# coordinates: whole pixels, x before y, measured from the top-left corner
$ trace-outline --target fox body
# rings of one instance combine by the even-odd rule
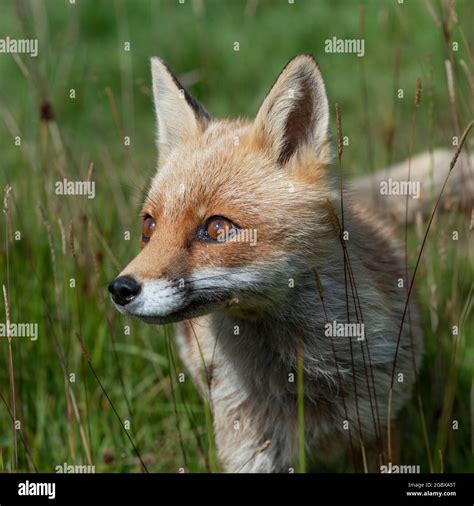
[[[177,322],[176,337],[182,359],[199,389],[211,404],[218,456],[224,469],[231,472],[288,472],[298,454],[298,365],[302,363],[305,444],[308,452],[316,453],[331,444],[357,447],[375,440],[383,448],[389,416],[394,417],[411,393],[422,354],[422,340],[417,309],[412,297],[402,330],[401,325],[409,284],[403,255],[392,231],[356,203],[346,191],[342,208],[337,170],[331,167],[328,100],[319,68],[312,57],[301,54],[288,63],[264,100],[254,120],[215,120],[186,92],[160,58],[152,58],[153,91],[158,125],[159,166],[143,208],[144,226],[141,251],[109,286],[116,307],[123,313],[136,316],[151,324]],[[352,323],[364,330],[356,335],[343,333]],[[246,231],[253,231],[253,241],[243,239]]]

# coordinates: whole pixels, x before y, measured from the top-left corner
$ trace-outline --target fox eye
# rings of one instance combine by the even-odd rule
[[[233,222],[224,217],[220,216],[213,216],[207,220],[203,228],[199,232],[200,238],[204,240],[220,242],[224,242],[236,235],[238,228]]]
[[[150,215],[146,214],[143,220],[142,235],[141,239],[142,243],[148,243],[155,229],[156,225],[155,221]]]

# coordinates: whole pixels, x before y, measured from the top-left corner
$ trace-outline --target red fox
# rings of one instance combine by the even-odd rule
[[[304,440],[307,453],[317,453],[334,445],[359,449],[371,441],[385,455],[387,426],[410,396],[422,355],[422,334],[414,293],[408,302],[408,317],[404,316],[409,281],[403,253],[390,228],[377,219],[373,209],[366,210],[345,189],[341,203],[338,169],[332,165],[328,101],[321,73],[313,57],[303,54],[292,59],[281,72],[253,120],[214,119],[182,86],[160,58],[151,59],[154,100],[158,127],[159,167],[143,207],[141,251],[109,286],[114,305],[123,314],[136,316],[150,324],[177,323],[176,338],[183,361],[202,395],[210,400],[218,458],[225,472],[288,472],[298,459],[298,369],[303,377]]]

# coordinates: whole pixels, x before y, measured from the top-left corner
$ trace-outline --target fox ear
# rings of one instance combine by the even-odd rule
[[[203,106],[188,93],[165,63],[159,57],[153,57],[151,61],[153,96],[158,129],[157,140],[160,162],[177,146],[186,139],[197,134],[205,128],[210,116]]]
[[[263,102],[257,114],[254,125],[254,133],[260,137],[277,161],[282,164],[286,163],[299,149],[306,147],[310,149],[324,162],[328,162],[330,154],[329,143],[329,111],[327,97],[323,80],[316,62],[311,55],[302,54],[292,59],[283,70]]]

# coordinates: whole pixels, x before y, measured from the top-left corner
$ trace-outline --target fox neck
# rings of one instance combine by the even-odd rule
[[[324,335],[325,313],[314,279],[302,279],[269,311],[258,314],[240,314],[235,310],[225,310],[213,313],[211,317],[211,323],[223,361],[236,377],[241,387],[250,394],[260,397],[263,403],[270,399],[287,399],[296,395],[296,375],[299,353],[305,354],[305,346],[314,346],[318,335]],[[328,376],[328,364],[326,355],[332,350],[320,347],[318,342],[318,355],[311,351],[308,356],[321,356],[321,371],[316,363],[312,364],[312,376],[325,380]],[[307,395],[318,397],[317,392],[304,388]],[[319,389],[324,390],[324,381],[318,381]]]

